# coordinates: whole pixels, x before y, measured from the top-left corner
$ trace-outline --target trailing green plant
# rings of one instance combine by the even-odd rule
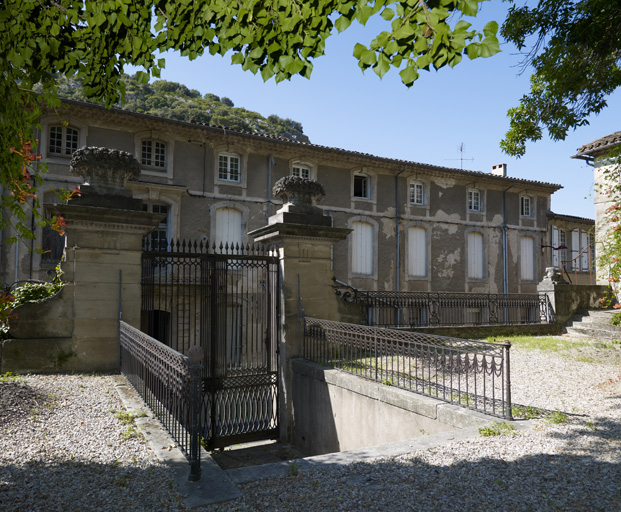
[[[13,311],[19,306],[30,303],[40,303],[45,301],[56,295],[63,287],[65,283],[62,280],[63,272],[58,264],[55,269],[55,276],[51,282],[27,282],[16,288],[12,291],[3,291],[0,295],[0,339],[4,339],[8,335],[9,327],[9,320],[17,316]]]
[[[616,297],[614,292],[611,286],[608,286],[604,292],[604,296],[598,300],[603,310],[604,309],[611,309],[616,303]]]
[[[479,428],[478,430],[481,436],[487,437],[490,436],[495,436],[505,434],[515,434],[515,427],[505,422],[496,421],[490,425]]]
[[[614,326],[621,326],[621,311],[620,313],[616,313],[611,316],[609,323]]]

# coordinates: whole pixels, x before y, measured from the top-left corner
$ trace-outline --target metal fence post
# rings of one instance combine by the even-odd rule
[[[505,417],[509,420],[513,420],[512,411],[511,387],[510,370],[510,353],[511,343],[507,342],[504,349],[505,353],[506,384],[506,408]]]
[[[201,400],[202,383],[201,372],[202,366],[201,362],[204,356],[204,351],[202,347],[198,346],[194,346],[189,349],[188,355],[190,362],[189,368],[190,374],[190,395],[192,421],[190,439],[190,471],[189,480],[193,482],[199,481],[201,477],[200,454],[200,439],[199,416]]]

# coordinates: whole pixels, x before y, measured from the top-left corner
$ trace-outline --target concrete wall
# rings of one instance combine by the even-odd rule
[[[337,370],[327,369],[302,359],[291,360],[293,375],[292,397],[293,403],[293,445],[306,455],[316,455],[377,445],[466,427],[477,426],[489,422],[489,417],[482,414],[403,390],[366,380]]]

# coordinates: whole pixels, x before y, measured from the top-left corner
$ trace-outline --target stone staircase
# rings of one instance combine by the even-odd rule
[[[573,315],[566,328],[566,332],[573,336],[584,337],[596,339],[621,340],[621,327],[613,326],[609,324],[610,319],[614,313],[621,313],[621,310],[592,310],[582,314]]]

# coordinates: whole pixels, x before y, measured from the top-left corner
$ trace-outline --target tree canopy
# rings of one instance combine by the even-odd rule
[[[231,99],[210,93],[203,95],[198,91],[176,82],[160,80],[145,84],[140,82],[135,75],[123,75],[121,80],[125,89],[125,104],[118,103],[119,107],[136,112],[150,114],[171,119],[217,125],[238,130],[288,138],[294,140],[308,142],[308,138],[303,132],[303,127],[300,122],[272,114],[266,118],[259,113],[235,106]],[[79,78],[58,77],[58,91],[59,97],[77,100],[88,100]]]
[[[481,0],[317,0],[310,2],[295,0],[245,0],[238,2],[223,0],[96,0],[1,0],[0,7],[1,98],[0,109],[0,184],[8,193],[2,195],[0,229],[11,222],[21,238],[32,238],[25,207],[29,205],[34,215],[40,215],[36,188],[46,167],[37,162],[34,151],[36,144],[33,134],[43,105],[58,106],[58,75],[81,78],[86,98],[111,106],[123,100],[127,88],[121,79],[126,65],[142,67],[137,78],[143,83],[158,75],[165,63],[158,55],[169,50],[177,51],[191,60],[204,53],[231,55],[232,62],[266,79],[285,80],[295,74],[310,77],[314,59],[323,54],[326,39],[335,31],[342,32],[355,21],[365,24],[370,17],[382,17],[387,27],[367,46],[358,43],[353,50],[362,69],[370,68],[381,77],[392,67],[400,69],[401,81],[410,87],[419,76],[419,71],[457,65],[465,55],[471,58],[491,56],[498,51],[497,24],[490,21],[482,31],[473,30],[462,16],[476,16]],[[33,92],[38,83],[41,93]]]
[[[509,110],[510,127],[501,144],[502,149],[510,155],[520,157],[526,152],[526,141],[540,140],[545,129],[552,140],[564,140],[569,131],[588,124],[588,116],[601,112],[607,105],[606,98],[621,85],[621,3],[614,0],[540,0],[535,7],[512,5],[501,29],[501,35],[524,53],[523,70],[533,69],[530,92],[522,97],[518,106]]]

